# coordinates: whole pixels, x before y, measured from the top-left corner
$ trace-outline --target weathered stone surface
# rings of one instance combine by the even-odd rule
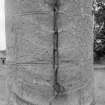
[[[92,93],[93,88],[92,87],[91,81],[93,80],[92,74],[93,64],[93,54],[92,50],[93,44],[93,34],[92,32],[93,28],[92,17],[90,11],[91,11],[91,7],[89,7],[91,4],[89,0],[89,2],[85,2],[81,0],[77,1],[72,1],[72,0],[68,2],[66,7],[65,8],[63,7],[60,12],[62,13],[61,15],[63,22],[63,24],[61,20],[62,27],[61,25],[60,30],[60,42],[59,46],[60,46],[59,50],[60,54],[60,63],[61,61],[60,67],[59,65],[60,71],[59,76],[61,84],[63,84],[66,88],[69,93],[69,95],[73,95],[71,94],[73,91],[77,91],[77,94],[79,89],[82,90],[82,89],[84,90],[88,85],[87,92],[90,100],[88,100],[88,102],[90,101],[91,103],[92,94],[94,94],[94,92]],[[85,93],[82,93],[83,97],[85,97]],[[88,9],[86,8],[87,6],[88,8]],[[80,94],[82,92],[81,90]],[[84,105],[83,102],[82,104]],[[86,103],[85,101],[84,103]],[[64,18],[65,17],[67,18]]]
[[[36,14],[37,15],[33,14],[35,15],[28,15],[18,16],[13,16],[12,19],[8,20],[7,25],[7,32],[10,33],[12,33],[11,34],[10,38],[8,35],[7,38],[8,38],[7,43],[12,42],[9,44],[7,44],[8,48],[7,54],[12,58],[16,58],[17,56],[17,61],[21,62],[25,60],[28,61],[37,61],[37,59],[45,60],[43,59],[50,60],[51,62],[52,52],[52,37],[52,33],[49,31],[53,29],[49,28],[52,27],[50,23],[52,23],[52,16],[48,14],[44,14],[40,15]],[[8,29],[9,27],[9,31]]]
[[[39,11],[45,12],[49,12],[49,9],[47,3],[46,4],[45,0],[29,0],[31,1],[27,0],[8,0],[10,1],[6,1],[6,7],[8,7],[8,9],[6,11],[12,14],[13,14],[28,13],[26,12],[30,13],[28,12],[34,13],[34,11],[38,11],[41,12]]]
[[[104,105],[105,103],[105,70],[104,72],[105,68],[103,68],[101,65],[98,69],[97,67],[95,73],[94,71],[95,79],[95,88],[96,86],[95,91],[96,101],[96,105]]]
[[[8,94],[7,84],[8,72],[9,72],[6,65],[3,65],[1,62],[0,67],[0,105],[6,105],[7,104]]]
[[[54,49],[53,29],[54,15],[51,8],[52,2],[48,1],[40,0],[41,1],[35,0],[6,0],[6,23],[7,45],[7,63],[10,71],[10,75],[8,80],[8,84],[10,95],[12,98],[13,102],[17,102],[15,98],[21,99],[20,102],[25,99],[27,103],[28,102],[35,104],[41,104],[43,103],[48,104],[49,100],[54,102],[54,104],[66,104],[68,103],[72,105],[88,105],[92,102],[94,98],[93,85],[93,34],[93,26],[91,12],[91,7],[92,1],[80,0],[79,1],[75,0],[66,0],[61,2],[61,7],[58,13],[58,17],[57,22],[59,38],[58,42],[59,60],[59,70],[58,79],[60,83],[64,86],[66,90],[65,95],[66,93],[65,99],[64,97],[54,100],[53,86],[54,76],[53,71],[54,73],[53,66],[53,47]],[[40,81],[39,85],[35,84],[36,80]],[[12,99],[7,100],[10,102]]]

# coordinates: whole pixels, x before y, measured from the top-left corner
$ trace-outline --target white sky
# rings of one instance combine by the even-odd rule
[[[6,36],[5,29],[5,0],[0,0],[0,50],[5,50],[6,49],[6,45],[5,36]]]

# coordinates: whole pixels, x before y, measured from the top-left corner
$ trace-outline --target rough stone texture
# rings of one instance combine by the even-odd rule
[[[96,101],[96,105],[105,105],[105,68],[101,67],[97,69],[94,73],[95,77],[94,75],[95,79],[95,91]]]
[[[78,95],[76,95],[70,94],[74,91],[78,94],[78,93],[79,87],[81,91],[79,94],[80,94],[82,95],[80,96],[85,98],[80,103],[84,105],[85,104],[89,105],[89,103],[93,100],[91,100],[94,93],[93,90],[93,86],[91,86],[95,83],[89,82],[89,81],[93,80],[92,76],[93,62],[92,50],[93,44],[93,35],[92,31],[93,27],[92,16],[90,10],[91,12],[91,5],[92,1],[88,1],[88,2],[81,0],[78,1],[78,2],[70,0],[71,1],[64,1],[67,2],[67,6],[61,10],[62,15],[63,13],[63,18],[60,20],[64,20],[62,24],[62,21],[61,21],[63,28],[61,26],[60,32],[61,30],[60,39],[60,48],[59,48],[61,60],[60,68],[61,72],[60,73],[60,77],[59,77],[62,84],[67,87],[66,89],[68,90],[69,94],[69,96],[73,97],[78,100]],[[70,98],[69,101],[70,99],[69,103],[73,104],[75,101]],[[89,87],[85,88],[83,88],[87,86]],[[75,102],[79,103],[78,102],[78,101]],[[88,101],[85,100],[87,99]]]
[[[7,66],[2,64],[2,62],[0,62],[0,105],[6,105],[7,103],[8,98],[8,94],[7,83],[8,75],[9,69],[8,71]]]
[[[53,79],[52,60],[53,54],[52,52],[53,46],[53,16],[51,9],[47,4],[52,3],[48,0],[6,0],[6,25],[7,47],[7,63],[10,73],[8,78],[9,97],[8,104],[11,105],[17,101],[18,105],[29,104],[26,102],[37,104],[48,104],[49,101],[53,99],[53,91],[52,87]],[[59,36],[59,75],[59,81],[66,87],[68,96],[67,99],[62,100],[60,98],[52,103],[56,104],[66,104],[68,103],[72,105],[89,105],[94,99],[94,95],[93,67],[93,25],[92,21],[91,8],[92,0],[61,0],[61,6],[59,14],[58,26]],[[34,84],[36,83],[35,79],[38,82],[43,80],[45,86],[40,86],[38,87]]]
[[[6,86],[5,88],[6,84],[5,80],[6,82],[5,77],[5,76],[1,74],[1,71],[0,72],[0,104],[3,105],[6,103],[6,97],[5,99],[6,95],[6,90],[5,92],[6,88]],[[3,68],[2,68],[3,71],[5,69]],[[1,69],[1,65],[0,68]]]

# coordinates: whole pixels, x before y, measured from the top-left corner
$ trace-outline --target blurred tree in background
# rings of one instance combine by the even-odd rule
[[[94,63],[100,63],[103,58],[104,60],[105,56],[105,3],[102,1],[97,1],[99,2],[94,2],[93,4],[93,8],[94,22],[94,28],[93,33],[94,31]]]

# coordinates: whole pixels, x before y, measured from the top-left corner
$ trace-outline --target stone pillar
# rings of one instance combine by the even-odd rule
[[[94,105],[94,90],[93,67],[93,25],[92,8],[92,4],[93,0],[59,0],[59,10],[57,13],[58,18],[54,18],[54,13],[52,8],[56,0],[6,0],[6,27],[7,49],[7,64],[10,71],[8,79],[8,89],[9,93],[8,104],[10,105],[16,103],[18,105],[22,105],[24,104],[29,105],[45,104],[43,105],[52,104],[57,104],[63,105],[61,104],[70,105]],[[53,89],[54,81],[54,71],[53,67],[54,63],[53,60],[54,56],[53,52],[54,48],[54,41],[55,41],[53,37],[54,33],[54,19],[57,19],[56,24],[57,24],[58,42],[58,46],[57,50],[58,52],[57,57],[58,55],[58,60],[57,64],[59,64],[58,73],[57,78],[58,76],[57,82],[64,87],[65,92],[63,92],[63,96],[56,97],[54,93],[54,87]]]

